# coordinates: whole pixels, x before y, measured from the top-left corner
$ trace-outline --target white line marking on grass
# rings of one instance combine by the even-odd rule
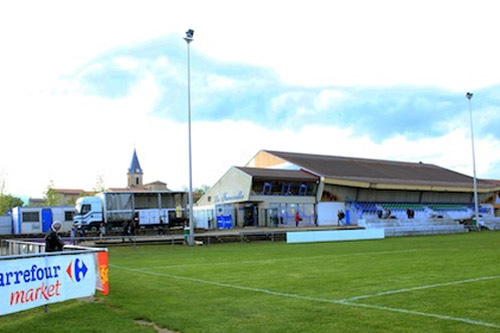
[[[405,288],[401,289],[382,292],[377,293],[373,294],[356,296],[345,299],[343,301],[352,301],[369,298],[382,296],[408,292],[427,289],[448,286],[481,281],[491,280],[500,278],[500,276],[488,276],[486,277],[482,277],[457,281],[447,282],[428,285],[419,286],[410,288]]]
[[[315,297],[284,293],[274,291],[265,289],[261,289],[236,285],[213,281],[206,280],[169,274],[167,273],[160,273],[149,271],[142,269],[136,269],[113,265],[108,265],[111,267],[138,273],[167,277],[178,280],[188,281],[221,287],[249,291],[266,294],[303,300],[336,304],[355,307],[359,307],[380,310],[430,317],[445,320],[456,321],[479,326],[494,328],[500,328],[500,325],[479,321],[473,320],[466,318],[460,318],[442,315],[389,307],[366,304],[352,302],[348,299],[341,300],[320,298]],[[493,279],[499,277],[489,277],[485,278],[479,278],[473,280],[488,279]],[[447,283],[450,284],[457,284],[458,282]]]
[[[500,325],[470,319],[466,318],[460,318],[443,315],[435,314],[397,308],[394,308],[367,304],[357,303],[353,303],[345,301],[339,301],[338,303],[352,306],[380,310],[409,314],[440,319],[443,320],[448,320],[461,322],[474,325],[492,328],[500,328]]]

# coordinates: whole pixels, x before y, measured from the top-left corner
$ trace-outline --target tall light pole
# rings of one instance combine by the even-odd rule
[[[190,44],[193,40],[194,30],[190,29],[186,33],[184,39],[187,43],[187,60],[188,97],[188,139],[189,171],[189,230],[188,245],[194,245],[194,227],[193,204],[193,198],[192,175],[192,163],[191,124],[191,98],[190,75]]]
[[[471,100],[473,96],[473,93],[469,92],[467,92],[465,96],[468,100],[469,111],[470,119],[470,126],[471,138],[472,150],[473,172],[473,184],[474,198],[475,220],[476,226],[480,231],[479,220],[478,196],[477,189],[476,166],[475,161],[475,151],[474,142],[473,121],[471,104]]]

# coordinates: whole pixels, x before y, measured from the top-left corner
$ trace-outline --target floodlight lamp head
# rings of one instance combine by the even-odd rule
[[[186,32],[186,37],[183,38],[189,43],[193,40],[194,30],[190,29],[187,31]]]
[[[470,100],[471,100],[472,96],[473,98],[473,93],[469,92],[466,93],[466,98]]]

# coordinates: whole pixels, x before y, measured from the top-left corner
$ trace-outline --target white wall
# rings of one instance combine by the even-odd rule
[[[194,217],[196,228],[207,229],[216,229],[217,227],[217,222],[215,216],[215,209],[214,205],[207,205],[209,206],[195,207],[193,209],[194,213]],[[211,224],[209,228],[208,224],[208,220],[211,219]]]
[[[0,234],[3,235],[7,235],[12,233],[12,221],[11,216],[0,216]]]
[[[338,225],[338,219],[337,214],[339,210],[345,211],[345,204],[342,202],[321,202],[317,204],[318,224],[319,226],[324,225]],[[345,223],[345,218],[344,221]]]

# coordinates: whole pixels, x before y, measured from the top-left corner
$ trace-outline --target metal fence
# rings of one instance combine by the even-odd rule
[[[10,239],[2,239],[0,242],[0,257],[3,259],[10,259],[21,256],[25,257],[28,255],[38,256],[43,255],[50,255],[54,253],[59,255],[69,252],[70,250],[73,255],[77,251],[82,253],[87,252],[97,252],[108,251],[104,248],[94,248],[75,245],[65,245],[62,252],[57,252],[45,253],[45,242],[28,241],[24,240]]]
[[[45,243],[36,242],[30,241],[19,240],[7,239],[3,239],[1,242],[1,250],[0,255],[4,256],[19,255],[34,254],[45,253]]]

